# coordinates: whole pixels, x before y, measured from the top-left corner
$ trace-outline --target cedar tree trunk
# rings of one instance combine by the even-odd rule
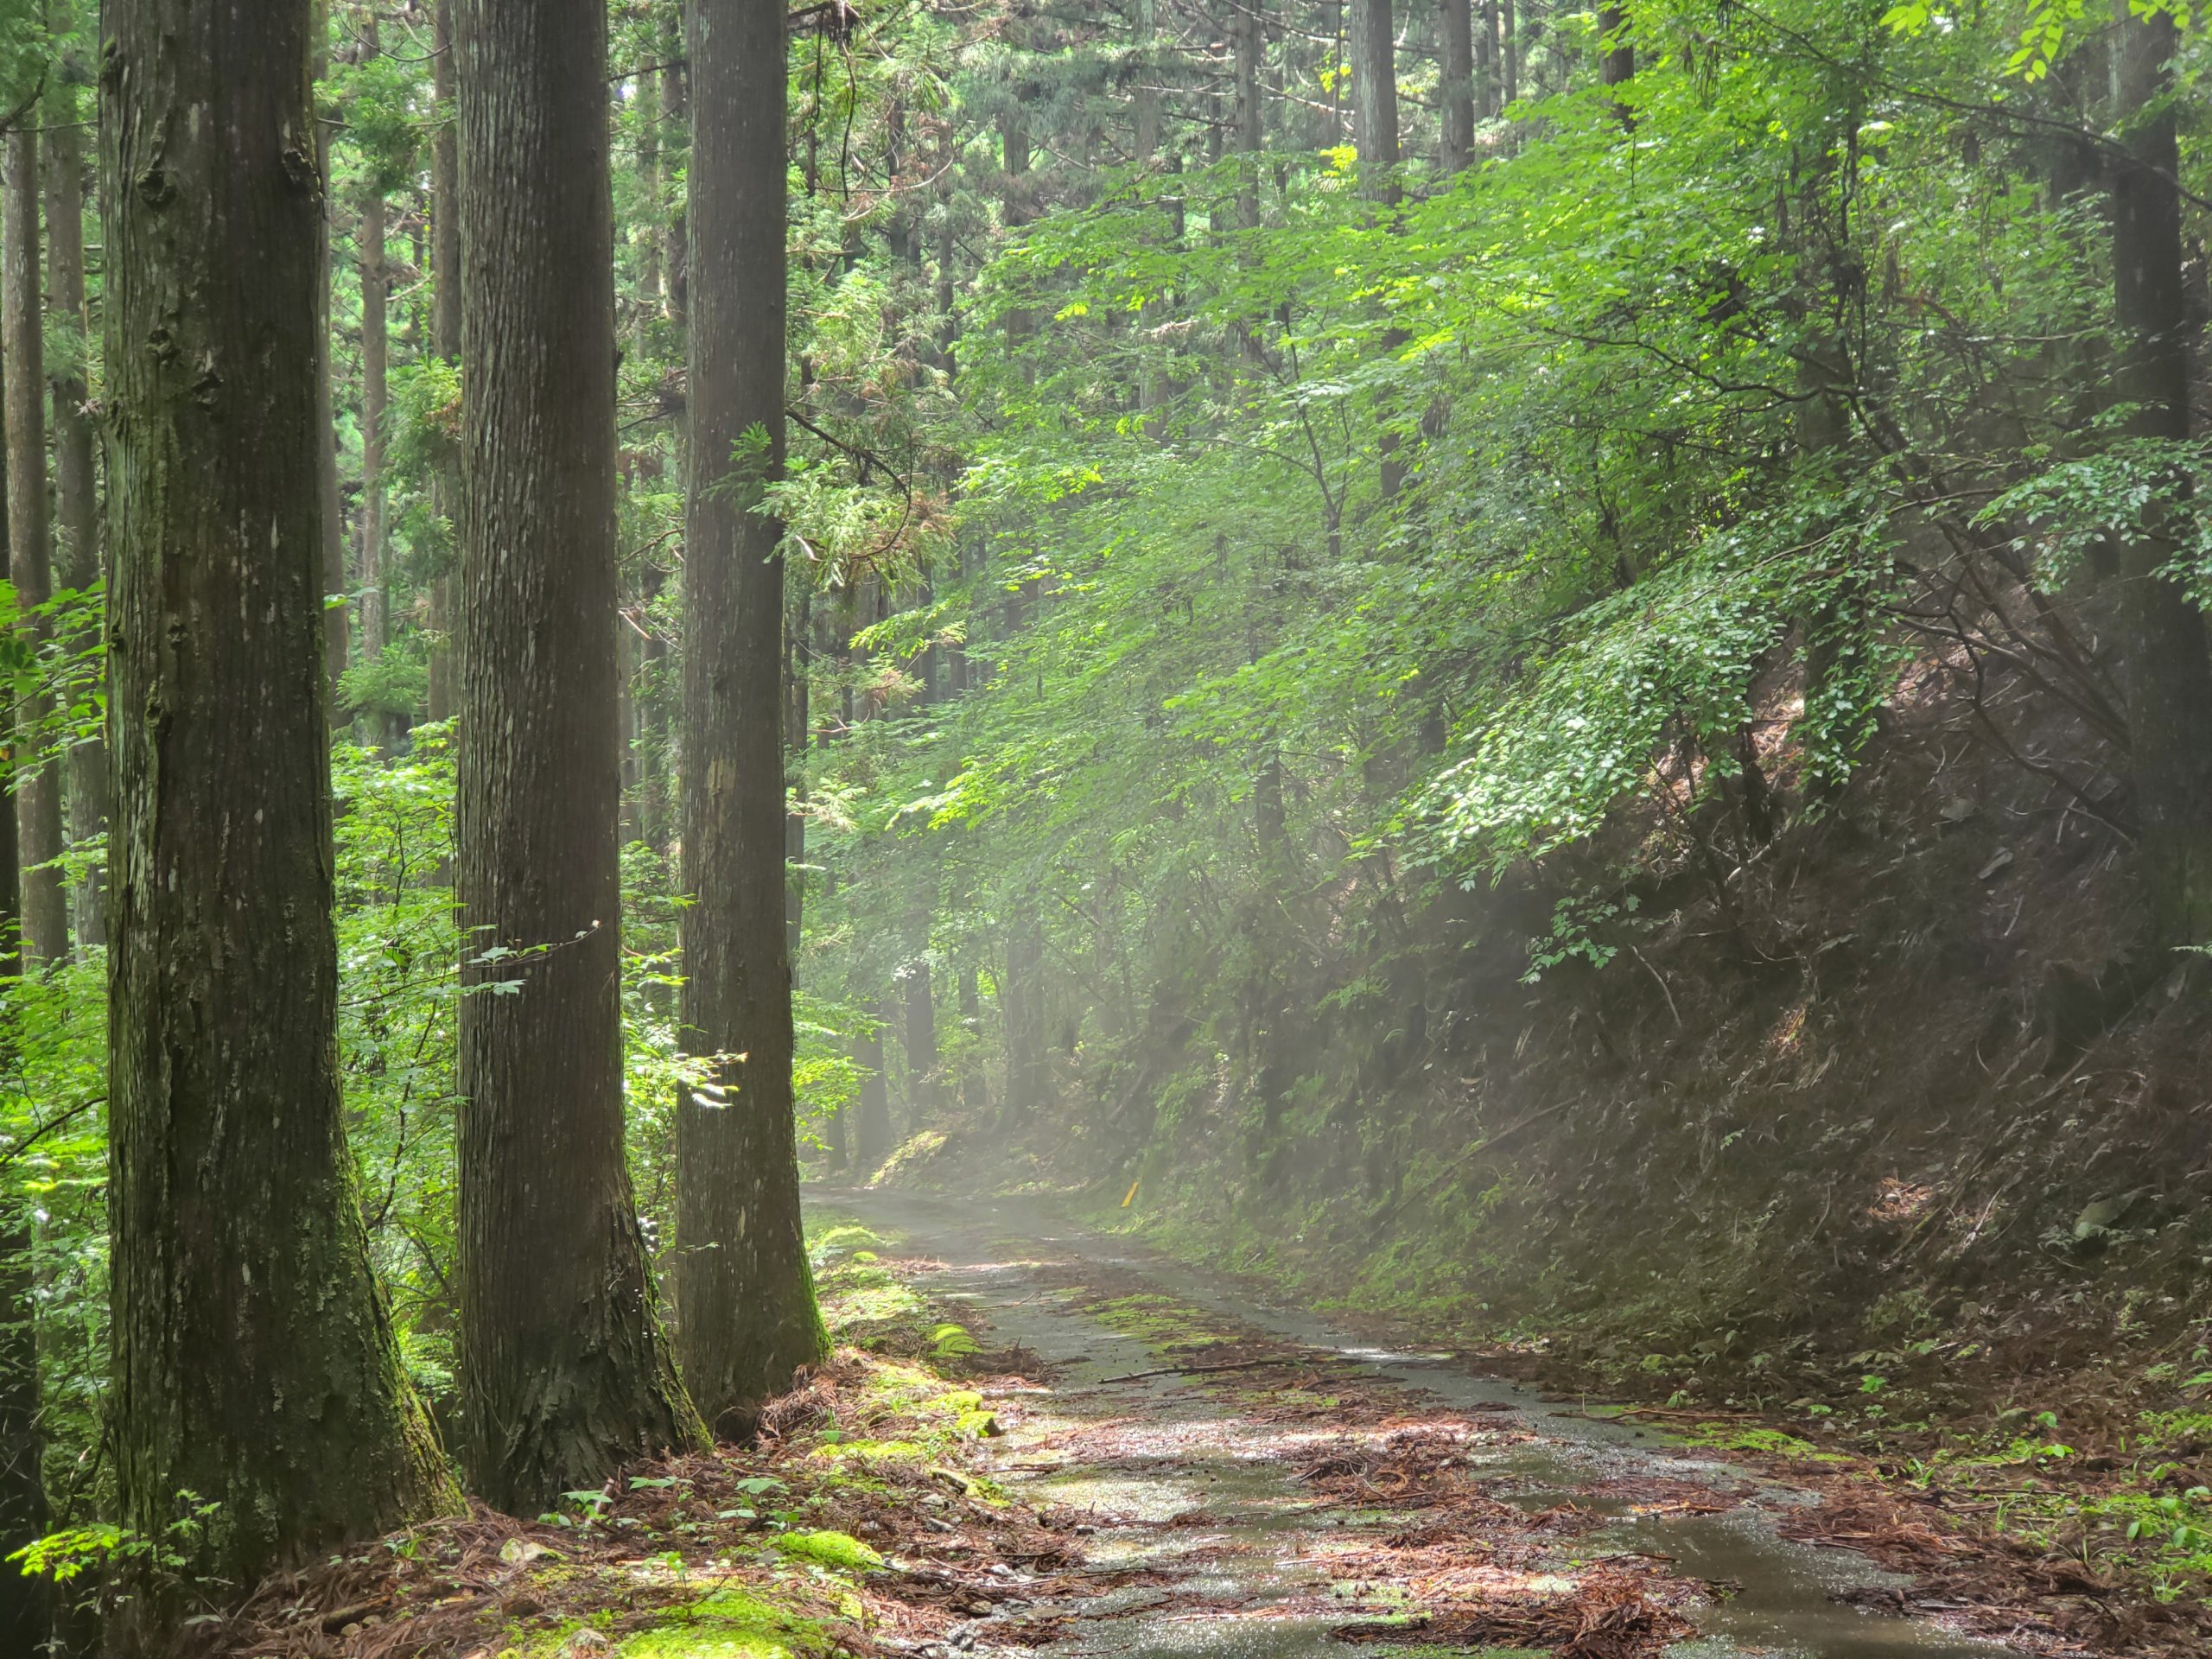
[[[111,561],[110,739],[115,787],[110,893],[110,1179],[112,1376],[109,1427],[124,1524],[162,1537],[192,1495],[214,1507],[187,1548],[188,1571],[237,1586],[384,1531],[451,1497],[431,1433],[404,1380],[389,1317],[372,1274],[340,1112],[316,442],[320,184],[308,73],[310,0],[268,0],[250,10],[175,0],[108,0],[102,22],[106,391]],[[150,1626],[177,1608],[153,1589],[131,1603],[124,1645],[154,1646]]]
[[[463,569],[458,886],[466,940],[460,1030],[459,1274],[468,1468],[473,1489],[495,1505],[527,1515],[550,1507],[563,1491],[600,1484],[625,1460],[692,1444],[698,1425],[672,1371],[632,1198],[624,1147],[615,671],[614,340],[605,7],[596,0],[461,0],[455,6],[464,272]]]
[[[688,1090],[678,1103],[676,1125],[678,1255],[674,1272],[684,1374],[703,1414],[720,1433],[745,1432],[758,1408],[828,1352],[802,1240],[796,1162],[791,961],[787,935],[781,526],[756,510],[783,463],[785,359],[785,26],[783,0],[696,0],[690,11],[690,64],[695,112],[689,175],[691,479],[687,512],[683,683],[683,886],[695,901],[683,914],[682,1032],[691,1053],[715,1057],[720,1099]]]

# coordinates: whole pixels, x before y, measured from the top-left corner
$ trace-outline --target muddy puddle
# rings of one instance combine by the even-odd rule
[[[1596,1420],[1436,1355],[1384,1351],[1347,1336],[1307,1310],[1268,1306],[1204,1274],[1078,1231],[1038,1205],[823,1190],[808,1194],[817,1213],[857,1218],[908,1254],[942,1262],[926,1287],[946,1302],[973,1304],[996,1344],[1036,1355],[1038,1380],[996,1401],[1007,1433],[992,1443],[995,1478],[1084,1530],[1086,1570],[1116,1581],[1095,1594],[1030,1600],[1017,1573],[995,1610],[930,1646],[949,1653],[1040,1649],[1062,1656],[1218,1656],[1220,1659],[1555,1651],[1589,1659],[1663,1651],[1688,1656],[1769,1653],[1817,1659],[1972,1659],[2007,1651],[1922,1620],[1855,1605],[1902,1583],[1854,1552],[1786,1541],[1776,1520],[1812,1497],[1627,1422]],[[1158,1331],[1128,1310],[1154,1304],[1199,1310],[1237,1331],[1271,1338],[1270,1359],[1172,1370]],[[1457,1607],[1528,1610],[1491,1620],[1437,1612]],[[1103,1305],[1085,1281],[1108,1276],[1118,1298]]]

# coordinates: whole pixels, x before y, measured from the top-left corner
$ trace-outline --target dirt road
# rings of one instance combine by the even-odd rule
[[[982,1651],[1031,1647],[1068,1656],[1331,1656],[1516,1649],[1611,1659],[1637,1654],[1770,1651],[1844,1659],[1948,1659],[2015,1649],[2050,1653],[2095,1650],[1990,1596],[1947,1602],[1848,1549],[1792,1541],[1818,1532],[1818,1478],[1674,1442],[1657,1431],[1471,1373],[1446,1356],[1378,1351],[1332,1329],[1324,1319],[1075,1230],[1033,1205],[823,1190],[809,1195],[816,1217],[851,1217],[880,1234],[899,1256],[933,1262],[918,1280],[934,1298],[971,1309],[989,1342],[1020,1357],[1017,1374],[988,1391],[1004,1436],[991,1442],[990,1472],[1024,1500],[1077,1526],[1098,1592],[1030,1599],[1020,1573],[1005,1580],[1005,1597],[928,1648]]]

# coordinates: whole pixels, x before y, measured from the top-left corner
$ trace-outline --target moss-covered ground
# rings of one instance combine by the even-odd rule
[[[969,1378],[993,1369],[975,1333],[892,1268],[887,1241],[851,1223],[818,1223],[809,1241],[820,1300],[836,1347],[833,1361],[772,1408],[755,1445],[632,1467],[601,1489],[569,1494],[557,1509],[533,1517],[505,1517],[483,1510],[397,1535],[257,1596],[217,1649],[261,1659],[342,1653],[474,1656],[476,1659],[804,1659],[864,1651],[885,1634],[926,1638],[958,1618],[957,1600],[936,1578],[916,1578],[901,1564],[906,1544],[918,1533],[975,1532],[980,1558],[1001,1547],[1040,1554],[1035,1518],[998,1490],[977,1465],[976,1448],[999,1428]]]

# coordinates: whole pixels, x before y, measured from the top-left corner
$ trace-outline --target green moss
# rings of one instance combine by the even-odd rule
[[[918,1132],[895,1150],[871,1181],[872,1185],[886,1186],[908,1185],[930,1185],[928,1180],[918,1179],[924,1166],[929,1165],[949,1144],[949,1137],[942,1131],[929,1129]]]
[[[913,1362],[880,1357],[871,1364],[861,1384],[861,1398],[871,1407],[888,1407],[904,1409],[918,1408],[945,1391],[945,1380],[925,1366]]]
[[[908,1329],[926,1338],[927,1305],[924,1298],[876,1262],[854,1255],[824,1268],[817,1281],[825,1321],[835,1339],[861,1344]]]
[[[1743,1451],[1815,1463],[1842,1464],[1850,1460],[1840,1454],[1823,1451],[1809,1442],[1780,1429],[1711,1421],[1684,1429],[1666,1430],[1661,1437],[1715,1449]],[[1619,1421],[1620,1414],[1594,1410],[1592,1414]]]
[[[832,1635],[821,1623],[791,1613],[742,1590],[724,1589],[664,1614],[655,1625],[624,1639],[616,1651],[626,1659],[810,1659],[830,1651],[835,1644]]]
[[[823,1445],[816,1449],[814,1456],[835,1461],[854,1460],[869,1462],[899,1459],[923,1460],[929,1455],[927,1448],[917,1440],[862,1440],[839,1441]]]
[[[886,1241],[874,1232],[856,1222],[841,1221],[823,1227],[809,1241],[809,1250],[814,1258],[817,1273],[840,1260],[859,1252],[872,1254],[887,1248]]]
[[[875,1549],[847,1534],[835,1530],[784,1533],[774,1539],[774,1547],[785,1556],[846,1571],[866,1572],[882,1568],[885,1560]]]
[[[1155,1349],[1179,1346],[1198,1347],[1226,1340],[1224,1333],[1208,1323],[1206,1314],[1174,1297],[1142,1293],[1093,1304],[1087,1310],[1112,1329],[1139,1339]]]

